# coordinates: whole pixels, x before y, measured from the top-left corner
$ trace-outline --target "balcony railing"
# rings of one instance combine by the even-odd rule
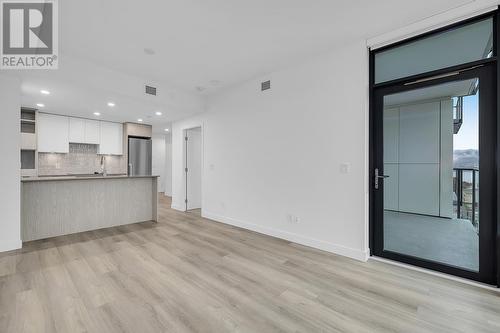
[[[455,215],[459,219],[466,219],[470,221],[478,233],[479,229],[479,170],[475,168],[453,168],[453,182],[454,198],[453,202]]]

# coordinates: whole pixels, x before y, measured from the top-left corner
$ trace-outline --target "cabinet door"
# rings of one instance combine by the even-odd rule
[[[88,144],[99,144],[100,142],[100,121],[85,119],[85,140],[84,142]]]
[[[99,154],[119,155],[123,155],[123,129],[122,124],[117,123],[105,122],[100,122],[100,139]]]
[[[85,120],[81,118],[77,118],[71,117],[69,119],[69,142],[74,143],[85,143]]]
[[[69,121],[68,117],[39,113],[37,121],[38,123],[38,152],[69,153]]]

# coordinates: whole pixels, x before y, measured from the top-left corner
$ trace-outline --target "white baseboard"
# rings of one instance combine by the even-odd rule
[[[185,212],[185,206],[183,205],[181,205],[173,203],[172,202],[171,207],[172,209],[180,211]]]
[[[360,261],[366,262],[369,258],[369,254],[368,250],[364,251],[335,244],[328,242],[307,237],[286,231],[266,227],[242,221],[205,211],[202,211],[202,216],[209,219],[219,222],[239,227],[277,238],[283,239],[289,241],[321,250],[347,257]]]
[[[0,243],[0,252],[3,252],[15,250],[22,248],[22,241],[20,240],[1,240]]]

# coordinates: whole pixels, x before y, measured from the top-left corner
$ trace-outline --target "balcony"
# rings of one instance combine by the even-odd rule
[[[479,170],[476,168],[453,168],[453,188],[454,194],[453,203],[454,213],[457,219],[464,219],[470,221],[478,234],[479,232]]]

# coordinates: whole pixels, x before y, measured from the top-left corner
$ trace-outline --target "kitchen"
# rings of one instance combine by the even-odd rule
[[[121,225],[147,221],[157,221],[158,201],[158,176],[152,174],[152,126],[138,123],[124,123],[53,114],[35,109],[22,107],[21,112],[21,233],[23,241],[28,241]]]

